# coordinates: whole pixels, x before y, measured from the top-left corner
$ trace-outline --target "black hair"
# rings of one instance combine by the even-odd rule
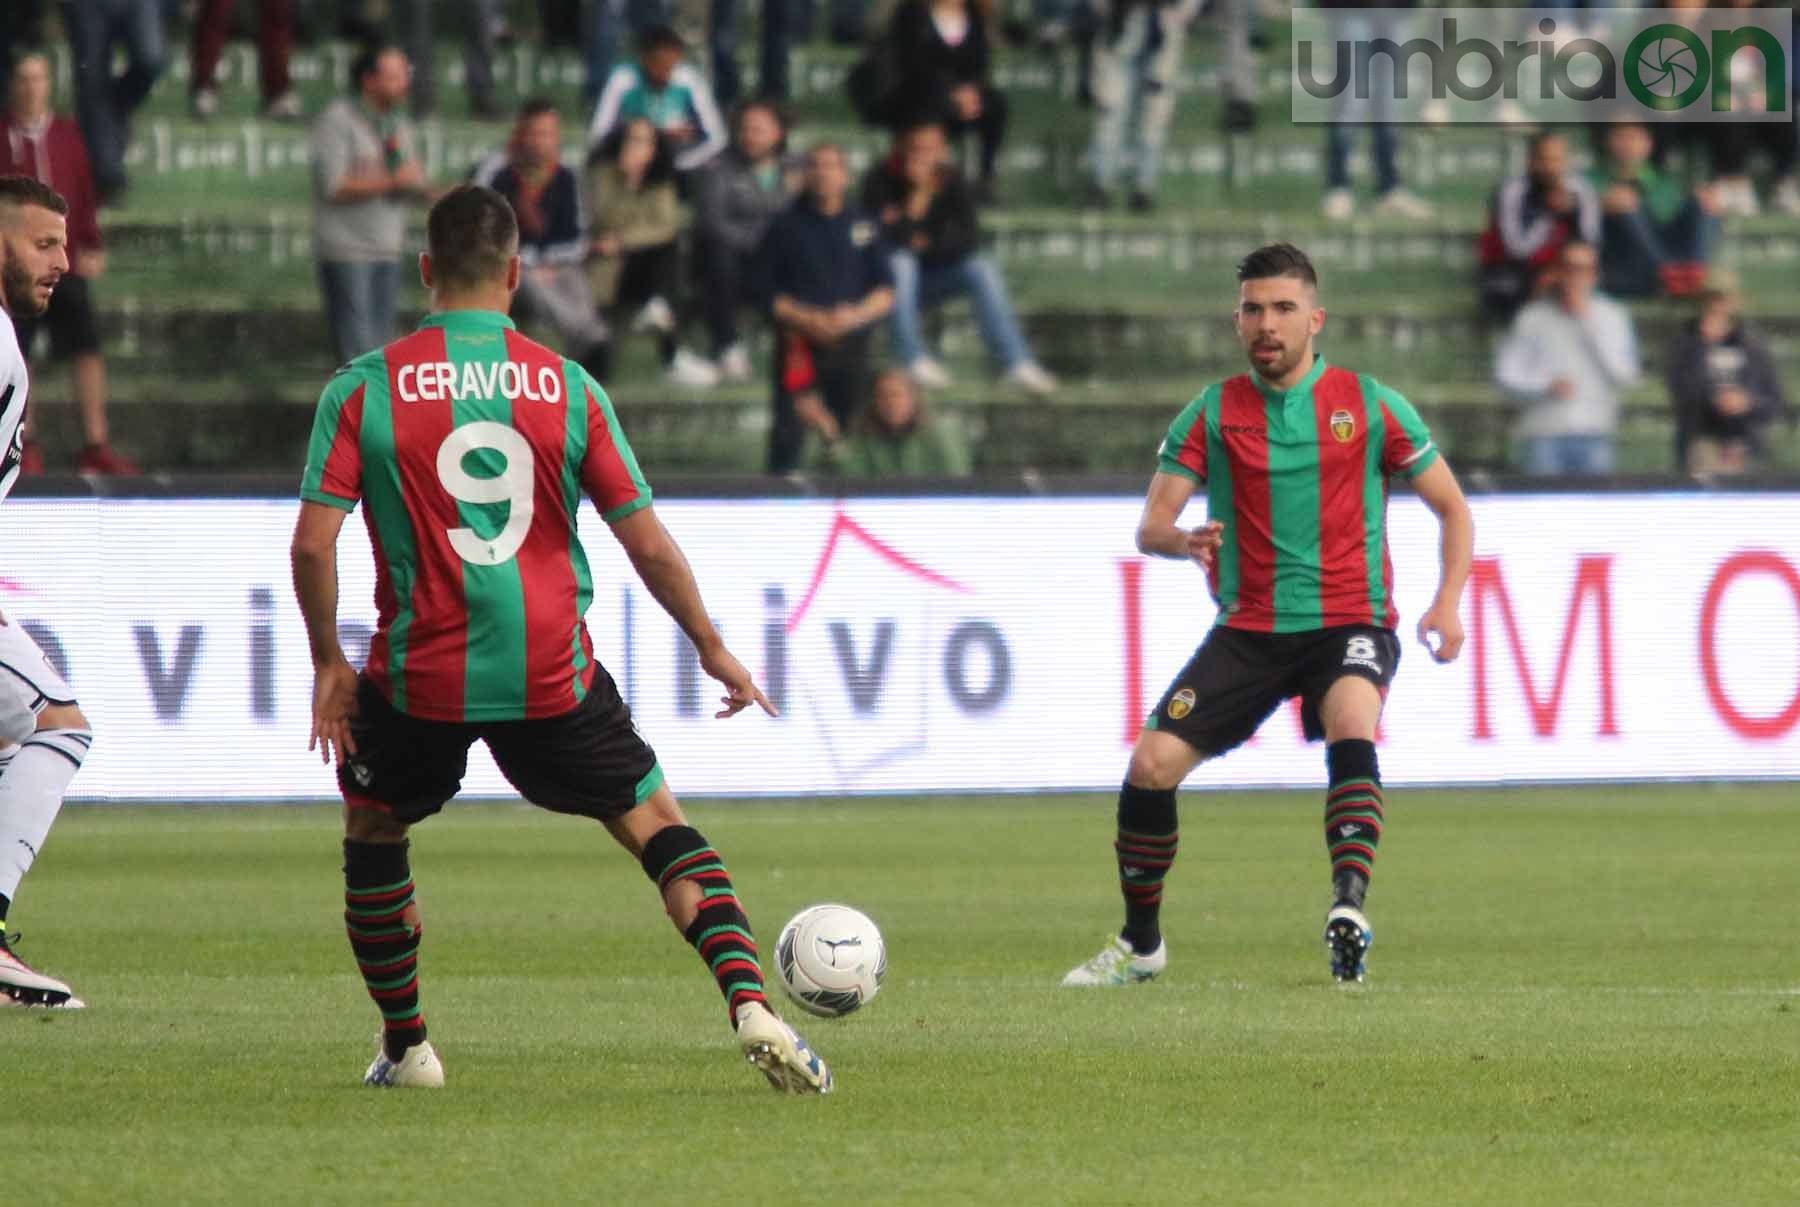
[[[1238,282],[1284,277],[1295,278],[1316,289],[1319,282],[1313,264],[1303,251],[1290,242],[1278,242],[1257,248],[1242,259],[1237,266],[1236,274]]]
[[[22,175],[0,175],[0,205],[13,206],[37,206],[65,216],[69,213],[68,203],[63,197],[48,185],[33,177]]]
[[[646,27],[638,36],[636,46],[639,53],[646,53],[654,50],[671,47],[686,51],[687,43],[675,29],[665,23]]]
[[[488,286],[505,275],[509,262],[518,250],[518,224],[511,206],[500,193],[480,185],[462,185],[451,190],[432,206],[427,219],[427,246],[431,261],[434,288],[454,292]]]
[[[545,94],[538,94],[527,98],[521,103],[515,121],[521,124],[545,115],[559,112],[556,102]]]
[[[644,185],[649,186],[673,179],[675,175],[674,152],[672,141],[644,117],[632,117],[619,122],[594,150],[589,162],[617,163],[631,127],[640,123],[650,125],[656,140],[656,148],[644,177]]]
[[[380,59],[389,52],[405,54],[404,48],[393,42],[383,41],[375,41],[364,45],[351,62],[349,71],[352,88],[360,92],[365,80],[377,71]]]

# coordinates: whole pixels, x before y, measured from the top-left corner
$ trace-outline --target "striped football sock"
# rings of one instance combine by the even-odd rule
[[[345,921],[350,944],[368,992],[383,1017],[383,1047],[390,1060],[399,1060],[407,1048],[425,1042],[426,1026],[420,1009],[417,962],[422,930],[414,900],[414,886],[409,867],[408,842],[380,843],[345,840]]]
[[[668,826],[654,834],[641,855],[644,870],[665,896],[680,881],[691,881],[703,893],[695,917],[683,930],[683,935],[707,965],[728,1005],[728,1016],[735,1026],[737,1008],[748,1002],[768,1003],[754,937],[721,857],[697,831],[687,826]]]
[[[1144,789],[1127,783],[1122,786],[1118,805],[1115,847],[1121,890],[1125,903],[1126,921],[1120,935],[1140,954],[1152,953],[1161,942],[1159,920],[1163,881],[1176,857],[1178,842],[1174,789]]]
[[[1334,902],[1361,908],[1370,879],[1384,821],[1383,799],[1374,743],[1361,739],[1343,739],[1328,746],[1327,757],[1330,781],[1324,813],[1324,832],[1330,857]]]

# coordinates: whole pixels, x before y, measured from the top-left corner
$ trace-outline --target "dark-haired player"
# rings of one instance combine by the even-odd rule
[[[327,757],[335,748],[345,809],[346,922],[352,950],[385,1026],[366,1084],[441,1087],[444,1075],[420,1011],[417,969],[421,931],[408,857],[407,829],[438,811],[459,789],[470,745],[482,740],[520,795],[543,808],[596,819],[643,864],[672,920],[717,978],[743,1051],[780,1091],[823,1094],[833,1082],[822,1060],[769,1009],[752,934],[721,857],[687,821],[608,673],[596,663],[583,619],[593,593],[588,564],[575,527],[580,498],[591,497],[650,591],[694,643],[703,670],[724,685],[722,718],[768,701],[713,627],[684,556],[651,507],[651,497],[606,394],[580,366],[519,335],[505,315],[520,274],[516,215],[493,190],[469,185],[449,192],[430,212],[420,274],[433,308],[417,332],[350,362],[328,385],[319,403],[293,545],[294,578],[316,665],[312,736]],[[335,542],[345,517],[360,499],[375,551],[378,627],[360,676],[346,660],[337,638]]]
[[[9,907],[60,811],[64,794],[92,744],[92,732],[69,687],[25,629],[0,612],[0,1006],[82,1007],[84,1003],[61,981],[34,970],[13,951],[4,930]],[[11,319],[41,317],[69,265],[65,199],[33,177],[0,175],[0,336],[0,500],[10,492],[20,473],[28,377]]]
[[[1374,741],[1382,705],[1401,656],[1384,514],[1390,478],[1406,478],[1439,519],[1441,572],[1437,597],[1417,625],[1418,637],[1439,663],[1454,660],[1464,640],[1457,609],[1471,563],[1473,525],[1459,486],[1410,402],[1366,374],[1328,365],[1312,348],[1325,320],[1313,267],[1301,250],[1286,243],[1259,248],[1240,263],[1236,329],[1251,371],[1210,386],[1179,415],[1165,439],[1136,534],[1140,552],[1199,564],[1218,606],[1216,624],[1168,688],[1139,736],[1119,798],[1115,848],[1127,920],[1118,936],[1064,978],[1064,985],[1117,985],[1149,980],[1168,963],[1158,921],[1162,884],[1178,846],[1175,789],[1200,762],[1238,747],[1285,699],[1300,697],[1306,737],[1325,740],[1329,781],[1323,818],[1333,897],[1324,928],[1331,972],[1338,981],[1361,981],[1372,933],[1362,908],[1383,823],[1383,801]],[[1196,486],[1206,487],[1208,522],[1187,530],[1176,523]]]

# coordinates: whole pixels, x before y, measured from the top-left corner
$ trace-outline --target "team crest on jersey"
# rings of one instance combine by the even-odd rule
[[[1330,430],[1337,441],[1341,443],[1348,443],[1353,437],[1355,430],[1355,424],[1354,417],[1346,410],[1341,409],[1334,412],[1330,418]]]
[[[1171,698],[1167,706],[1167,712],[1171,719],[1180,720],[1190,713],[1196,701],[1196,695],[1192,689],[1184,687],[1176,692]]]

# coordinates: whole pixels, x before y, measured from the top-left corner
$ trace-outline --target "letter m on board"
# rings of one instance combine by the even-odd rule
[[[1598,733],[1603,736],[1618,736],[1610,586],[1611,555],[1583,555],[1578,559],[1553,676],[1546,693],[1539,693],[1498,558],[1476,558],[1472,568],[1472,649],[1474,696],[1474,739],[1494,739],[1488,655],[1492,634],[1490,615],[1497,615],[1501,632],[1510,648],[1535,735],[1548,737],[1555,733],[1583,613],[1590,600],[1596,628],[1601,712]]]

